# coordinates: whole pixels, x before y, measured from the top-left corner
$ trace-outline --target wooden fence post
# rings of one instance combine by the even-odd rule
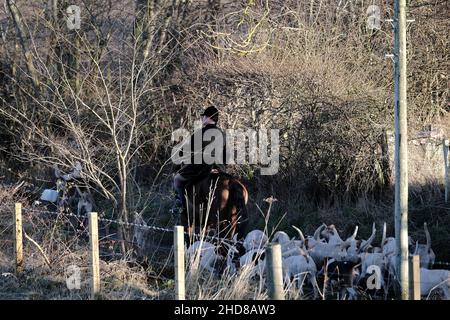
[[[282,263],[281,246],[278,244],[270,244],[267,249],[267,277],[269,293],[269,298],[273,300],[284,300],[283,280]]]
[[[22,213],[22,207],[21,203],[15,203],[14,224],[14,237],[15,237],[14,241],[15,263],[15,268],[16,276],[23,272],[23,248]]]
[[[95,299],[96,295],[100,293],[100,276],[99,257],[99,253],[98,230],[98,217],[97,212],[92,212],[88,214],[89,220],[90,249],[91,274],[92,278],[91,287],[91,299]]]
[[[184,240],[184,226],[174,226],[174,252],[175,284],[175,300],[185,300],[185,263]]]
[[[419,300],[421,299],[420,288],[420,259],[419,255],[412,255],[410,258],[410,264],[409,268],[410,274],[409,278],[410,282],[410,299],[413,300]]]
[[[450,140],[446,139],[443,142],[443,147],[444,167],[444,174],[445,194],[445,202],[446,204],[449,200],[450,184],[450,179],[449,174],[450,176],[449,169],[449,141]]]

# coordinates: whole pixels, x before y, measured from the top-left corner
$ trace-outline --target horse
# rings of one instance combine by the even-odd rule
[[[202,233],[204,230],[206,235],[226,239],[231,241],[243,239],[247,228],[248,220],[247,201],[248,203],[248,193],[247,189],[242,182],[230,175],[224,172],[213,170],[208,175],[199,178],[188,184],[185,188],[185,199],[184,208],[181,218],[182,225],[186,228],[191,240],[193,233]]]

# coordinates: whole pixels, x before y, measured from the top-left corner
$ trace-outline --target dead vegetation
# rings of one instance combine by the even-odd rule
[[[15,200],[31,204],[43,189],[55,186],[50,169],[55,163],[67,170],[80,160],[85,171],[84,187],[93,193],[98,211],[108,211],[111,218],[133,221],[135,211],[149,220],[167,223],[173,165],[169,160],[171,148],[170,134],[179,127],[190,128],[199,110],[212,103],[222,110],[220,125],[225,128],[280,128],[280,173],[273,177],[259,176],[259,166],[230,166],[230,171],[244,178],[250,189],[253,226],[263,226],[265,218],[257,208],[269,194],[279,199],[270,226],[299,224],[308,232],[321,222],[338,224],[348,232],[357,221],[363,234],[369,234],[371,222],[392,221],[392,149],[388,138],[393,125],[392,63],[384,56],[392,50],[392,33],[389,24],[383,24],[379,32],[366,29],[366,3],[362,1],[142,1],[71,1],[82,8],[82,27],[78,32],[67,29],[64,1],[52,1],[57,7],[39,2],[5,1],[0,16],[0,183],[26,182],[19,193],[7,187],[0,189],[1,238],[8,233],[9,212]],[[408,30],[408,92],[410,139],[433,124],[450,134],[448,98],[448,1],[421,0],[410,4],[409,15],[417,20]],[[443,259],[448,259],[448,204],[443,204],[441,169],[436,155],[419,156],[422,146],[411,146],[411,180],[411,232],[416,234],[426,220]],[[85,265],[85,247],[70,239],[54,225],[34,217],[28,224],[29,236],[41,246],[56,270],[54,281],[33,282],[30,298],[39,296],[53,298],[59,296],[38,287],[56,287],[63,293],[62,268],[73,260]],[[158,283],[154,293],[145,291],[142,283],[147,271],[128,266],[127,259],[105,263],[106,298],[166,298],[170,282]],[[234,289],[229,292],[218,290],[217,283],[192,293],[192,297],[261,298],[263,293],[226,283]],[[36,246],[26,241],[32,268],[44,278],[50,269]],[[7,237],[0,243],[2,272],[11,272],[10,256],[11,245]],[[18,295],[22,287],[14,277],[6,276],[0,281]],[[130,230],[121,230],[121,255],[129,253]],[[380,4],[383,20],[392,17],[392,1]],[[87,297],[87,291],[79,296],[60,296],[70,298]],[[126,277],[133,286],[119,282]]]

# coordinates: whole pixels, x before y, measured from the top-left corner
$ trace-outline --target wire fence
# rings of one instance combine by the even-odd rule
[[[145,249],[149,251],[151,248],[151,256],[147,257],[147,261],[151,261],[151,265],[160,267],[161,269],[157,276],[158,277],[164,278],[162,275],[167,268],[173,265],[172,257],[173,245],[166,245],[162,244],[162,237],[160,243],[156,244],[146,243],[144,248],[136,241],[131,241],[124,239],[117,238],[118,234],[116,233],[104,234],[99,239],[99,244],[105,246],[109,245],[112,246],[117,243],[126,243],[133,246],[133,248],[143,250]],[[98,217],[98,221],[106,223],[104,224],[103,229],[107,226],[114,224],[122,226],[131,227],[143,230],[148,230],[163,233],[173,233],[172,229],[159,226],[152,226],[128,222],[123,222],[118,220],[110,219],[102,217]],[[75,218],[79,221],[84,221],[88,219],[87,215],[82,215],[71,212],[63,212],[43,210],[32,208],[23,208],[23,212],[30,214],[34,214],[36,213],[42,215],[48,214],[56,217],[71,218]],[[102,252],[100,257],[107,258],[119,258],[123,257],[123,253],[117,252],[106,253]],[[163,251],[164,251],[166,257],[162,259],[155,259],[157,253]],[[88,232],[86,224],[84,228],[83,232]]]
[[[160,226],[152,225],[146,225],[106,218],[99,216],[98,219],[100,221],[110,223],[127,227],[133,227],[138,229],[147,230],[151,230],[161,232],[166,232],[173,233],[174,231],[173,229],[165,228]],[[198,240],[199,239],[217,241],[220,243],[226,243],[230,245],[243,244],[243,240],[232,240],[225,238],[192,232],[190,233],[184,230],[184,234]],[[87,219],[87,216],[85,215],[76,214],[72,212],[62,212],[34,209],[23,208],[23,211],[30,213],[49,214],[59,216],[64,215],[62,216],[73,217],[83,220]]]
[[[160,244],[146,245],[147,248],[153,248],[153,255],[150,263],[165,267],[173,266],[172,260],[174,249],[173,245],[163,246],[160,241]],[[102,215],[98,217],[98,221],[103,222],[107,225],[116,224],[114,225],[136,228],[134,229],[146,230],[163,233],[173,233],[174,229],[161,226],[143,224],[106,218],[103,213]],[[50,215],[68,218],[76,218],[82,221],[86,220],[88,216],[72,213],[74,212],[62,212],[45,210],[41,210],[34,208],[22,208],[22,211],[32,218],[34,214],[45,215]],[[184,231],[184,235],[190,236],[194,238],[212,240],[221,243],[231,243],[229,244],[243,243],[243,241],[234,241],[224,238],[195,233],[191,233]],[[113,238],[117,234],[115,233],[103,235],[99,240],[99,244],[105,244],[119,242],[125,242],[135,246],[138,245],[135,241],[126,241],[128,240]],[[348,274],[334,270],[335,271],[328,271],[327,269],[325,277],[330,279],[336,276],[341,277],[348,277]],[[162,250],[168,252],[165,261],[158,261],[153,258],[157,250]],[[438,287],[445,282],[445,279],[442,283],[436,284],[435,282],[417,281],[411,280],[410,285],[425,284],[432,284]],[[103,254],[102,257],[122,257],[121,253],[114,252],[107,254]],[[435,261],[433,265],[446,266],[450,266],[450,262],[442,261]],[[0,234],[4,233],[9,229],[13,227],[14,223],[0,230]],[[344,287],[352,287],[352,285],[347,285],[341,279],[340,283]],[[1,242],[14,242],[14,240],[2,239]],[[157,278],[162,278],[162,270],[161,273],[154,276]]]
[[[144,230],[150,230],[160,232],[174,233],[173,229],[152,225],[146,225],[106,218],[98,217],[98,220],[104,222],[128,227],[132,227]],[[23,208],[24,212],[44,214],[48,214],[60,216],[73,217],[83,220],[87,219],[87,215],[81,215],[70,212],[67,213],[63,212],[59,212],[43,210]],[[233,241],[229,239],[195,233],[191,233],[184,231],[185,235],[193,237],[195,239],[203,239],[222,242],[232,244],[243,244],[243,240],[237,241]],[[435,261],[432,265],[450,266],[450,262],[442,261]],[[125,239],[114,239],[114,241],[122,242],[126,242],[132,244],[136,244],[136,242],[124,240]],[[170,248],[173,246],[168,246],[165,248]],[[14,226],[12,224],[10,227]],[[104,236],[106,237],[110,235]]]

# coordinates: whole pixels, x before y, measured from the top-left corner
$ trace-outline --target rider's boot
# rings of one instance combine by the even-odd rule
[[[181,198],[177,192],[175,199],[175,200],[171,209],[170,210],[171,214],[176,215],[181,215],[181,214],[183,211],[183,203]]]

